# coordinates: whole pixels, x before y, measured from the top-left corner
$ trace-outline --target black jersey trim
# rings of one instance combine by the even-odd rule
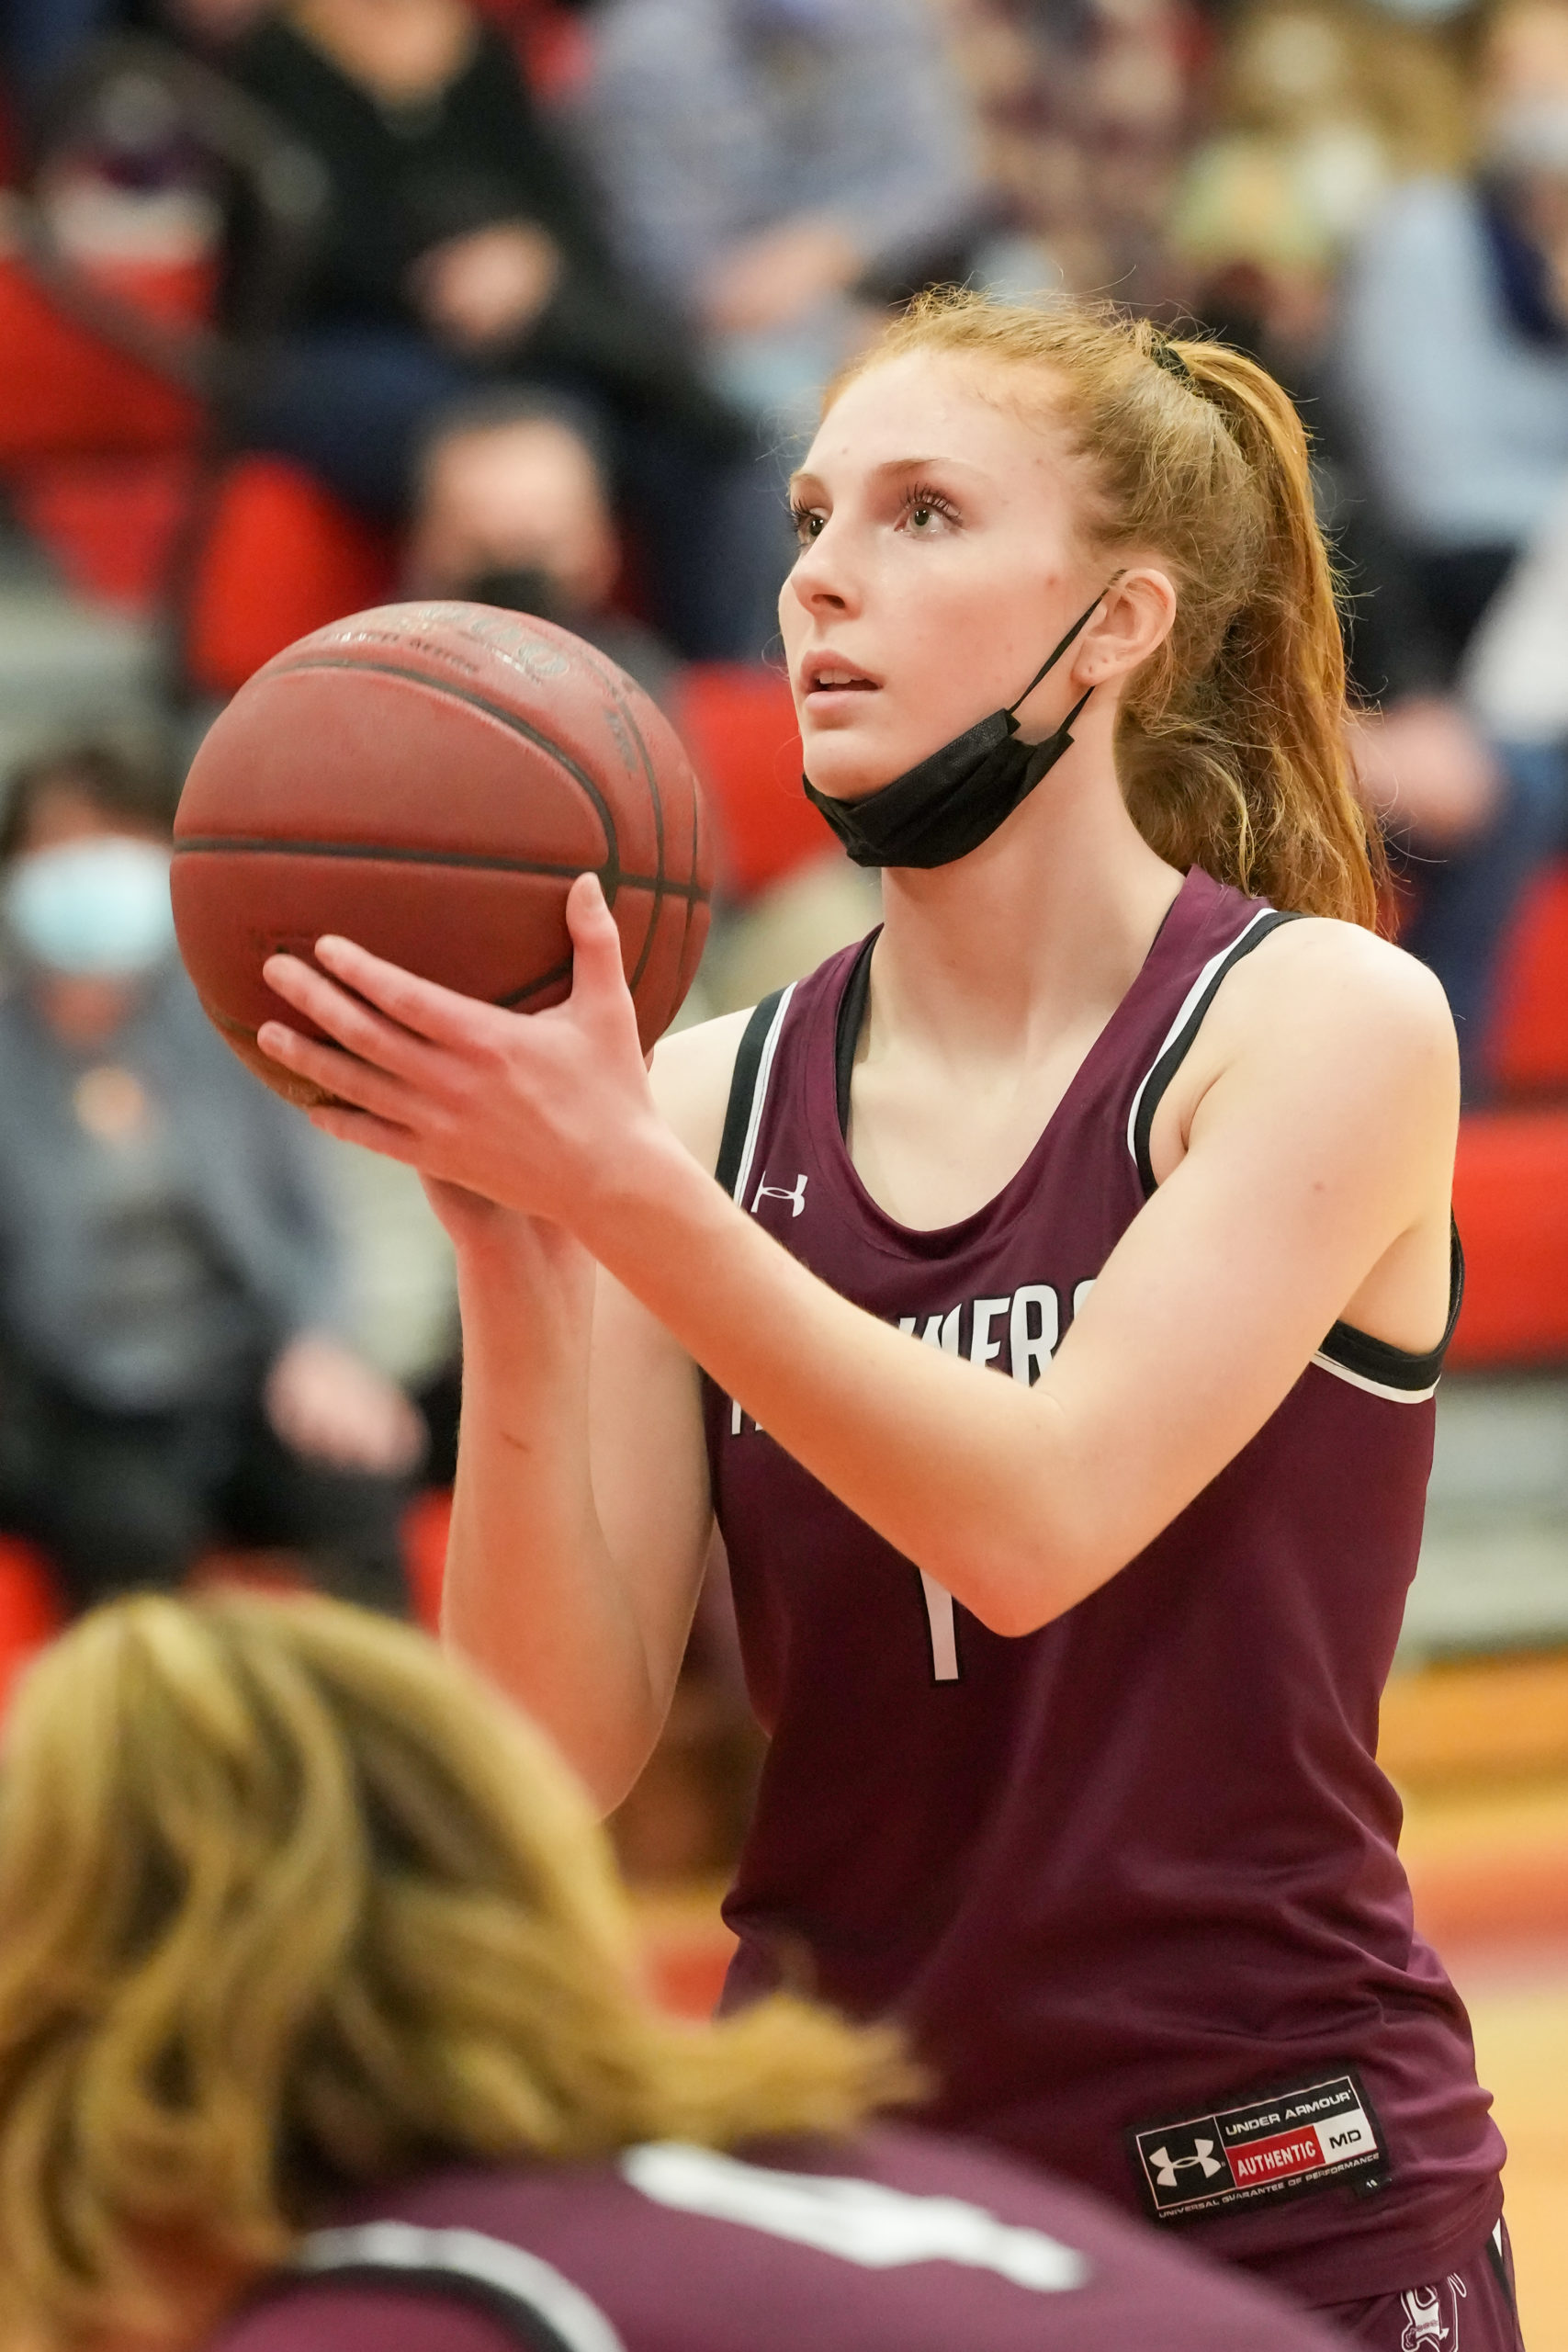
[[[1465,1261],[1456,1225],[1451,1227],[1449,1313],[1443,1335],[1435,1349],[1420,1353],[1407,1351],[1337,1320],[1311,1362],[1368,1392],[1399,1402],[1422,1403],[1435,1392],[1462,1302]],[[1221,984],[1234,966],[1283,923],[1301,918],[1291,911],[1269,910],[1257,916],[1235,942],[1203,967],[1179,1012],[1156,1060],[1134,1095],[1128,1123],[1128,1141],[1146,1200],[1157,1188],[1149,1151],[1153,1122],[1161,1100],[1190,1050]]]
[[[767,1077],[772,1062],[771,1041],[776,1043],[776,1026],[793,991],[793,985],[765,996],[753,1011],[742,1035],[733,1069],[718,1156],[715,1171],[716,1182],[736,1198],[749,1171]]]
[[[1157,1189],[1149,1150],[1153,1122],[1159,1104],[1195,1040],[1206,1014],[1223,981],[1236,964],[1282,924],[1300,918],[1288,911],[1267,910],[1255,916],[1237,939],[1209,960],[1193,983],[1153,1064],[1134,1095],[1128,1127],[1128,1140],[1146,1200]]]
[[[1464,1256],[1457,1227],[1450,1218],[1450,1304],[1445,1330],[1434,1350],[1422,1353],[1407,1351],[1337,1320],[1312,1361],[1316,1364],[1371,1392],[1400,1401],[1423,1402],[1437,1386],[1462,1303],[1465,1273]]]
[[[1500,2218],[1485,2241],[1484,2250],[1486,2257],[1495,2276],[1506,2301],[1506,2308],[1517,2325],[1518,2311],[1515,2288],[1503,2248],[1503,2222]]]
[[[835,1032],[835,1090],[838,1124],[841,1136],[847,1141],[850,1125],[852,1083],[856,1053],[868,1006],[871,956],[880,932],[880,926],[863,942],[845,981],[837,1013]]]
[[[477,2304],[501,2320],[530,2352],[626,2352],[625,2341],[606,2315],[564,2273],[527,2250],[482,2232],[458,2227],[432,2228],[400,2221],[382,2221],[315,2233],[304,2239],[289,2268],[264,2282],[254,2302],[276,2301],[309,2283],[323,2281],[395,2285]]]

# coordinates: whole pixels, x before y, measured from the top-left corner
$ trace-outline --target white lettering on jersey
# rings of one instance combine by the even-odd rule
[[[1010,1300],[1006,1296],[999,1298],[980,1298],[974,1303],[970,1352],[970,1360],[980,1366],[988,1363],[1001,1353],[1001,1342],[991,1339],[991,1325],[999,1317],[1009,1314]]]
[[[954,2198],[915,2195],[863,2179],[797,2174],[754,2165],[709,2150],[676,2142],[631,2148],[621,2158],[622,2174],[646,2197],[665,2207],[734,2222],[874,2270],[940,2260],[989,2271],[1021,2288],[1043,2294],[1071,2291],[1086,2284],[1090,2267],[1082,2255],[1033,2229],[1005,2223],[984,2208]]]
[[[1055,1289],[1047,1284],[1021,1285],[1012,1296],[1010,1332],[1011,1377],[1021,1385],[1032,1385],[1041,1376],[1058,1343],[1060,1320],[1059,1302]]]

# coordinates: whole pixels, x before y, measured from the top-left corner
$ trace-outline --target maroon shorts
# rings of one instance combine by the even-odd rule
[[[1495,2233],[1464,2266],[1434,2281],[1391,2294],[1318,2309],[1317,2315],[1354,2342],[1378,2347],[1380,2352],[1524,2352],[1515,2298],[1512,2256],[1505,2226],[1500,2221]]]

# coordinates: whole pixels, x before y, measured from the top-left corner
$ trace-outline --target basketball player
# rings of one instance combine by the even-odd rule
[[[662,2018],[638,1987],[606,1840],[546,1741],[422,1637],[336,1603],[227,1595],[184,1602],[148,1596],[100,1610],[46,1657],[17,1703],[0,1798],[0,2337],[16,2352],[501,2352],[519,2341],[532,2352],[1089,2352],[1140,2345],[1172,2352],[1329,2352],[1332,2337],[1277,2301],[1004,2158],[901,2128],[854,2129],[872,2103],[912,2087],[897,2040],[782,1998],[716,2028]]]
[[[1279,388],[1238,355],[1071,309],[1010,310],[965,296],[919,303],[836,389],[795,491],[801,550],[780,606],[813,797],[859,863],[885,869],[885,925],[768,1006],[669,1041],[645,1083],[612,927],[592,879],[574,887],[572,1002],[527,1021],[456,999],[334,942],[268,976],[337,1046],[270,1026],[263,1044],[349,1104],[321,1124],[419,1165],[458,1243],[468,1378],[448,1599],[452,1635],[544,1716],[608,1805],[630,1784],[663,1719],[715,1512],[729,1551],[752,1697],[773,1743],[728,1916],[739,1938],[731,1999],[797,1982],[858,2016],[897,2015],[940,2081],[942,2122],[1035,2157],[1292,2291],[1393,2352],[1416,2297],[1461,2298],[1466,2350],[1516,2344],[1495,2131],[1461,2003],[1413,1925],[1394,1796],[1374,1766],[1378,1705],[1417,1555],[1438,1374],[1461,1294],[1449,1202],[1459,1094],[1452,1023],[1431,976],[1374,934],[1377,875],[1347,774],[1341,642],[1300,426]]]

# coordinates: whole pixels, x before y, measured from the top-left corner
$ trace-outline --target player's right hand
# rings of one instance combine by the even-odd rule
[[[347,941],[330,937],[316,943],[317,968],[292,956],[276,956],[265,967],[267,984],[333,1042],[323,1043],[276,1021],[261,1026],[262,1049],[333,1099],[309,1115],[322,1130],[412,1165],[427,1179],[564,1227],[592,1250],[605,1220],[623,1216],[644,1185],[656,1186],[660,1167],[691,1165],[654,1100],[622,963],[619,935],[595,875],[580,876],[568,896],[567,918],[574,950],[572,992],[564,1004],[522,1015],[475,1001],[401,970]],[[436,1204],[452,1228],[476,1240],[484,1219],[443,1193]]]

